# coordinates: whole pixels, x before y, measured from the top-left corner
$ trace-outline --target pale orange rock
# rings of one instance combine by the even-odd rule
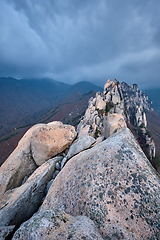
[[[0,197],[8,190],[20,186],[24,178],[25,177],[30,175],[38,166],[42,164],[47,160],[55,156],[60,153],[71,145],[77,134],[74,127],[69,125],[64,125],[60,122],[53,122],[46,124],[38,124],[29,129],[23,137],[19,142],[17,148],[13,152],[7,159],[0,168]]]
[[[30,128],[19,142],[17,147],[11,154],[3,164],[0,168],[0,199],[4,192],[10,189],[15,187],[20,186],[25,176],[29,176],[37,167],[37,166],[34,160],[33,161],[30,145],[31,147],[30,142],[33,131],[37,128],[44,124],[37,124]]]
[[[37,165],[41,165],[42,164],[47,160],[53,157],[62,152],[71,145],[77,134],[74,127],[70,125],[64,125],[63,123],[59,122],[53,122],[42,126],[34,131],[32,135],[31,142],[32,155]]]

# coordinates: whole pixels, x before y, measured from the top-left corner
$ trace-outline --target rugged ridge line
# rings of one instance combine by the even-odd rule
[[[154,142],[147,129],[146,110],[153,111],[151,103],[147,96],[142,93],[135,84],[130,86],[115,79],[113,82],[108,79],[104,87],[103,93],[99,92],[89,100],[89,105],[83,118],[77,128],[77,133],[73,126],[63,124],[55,121],[47,124],[37,124],[27,131],[14,151],[0,168],[0,187],[1,191],[0,208],[0,239],[5,239],[40,240],[87,239],[91,240],[116,239],[132,240],[137,239],[160,239],[160,176],[151,165],[155,152]],[[148,150],[144,155],[143,148]],[[151,157],[148,161],[145,154]]]
[[[112,82],[109,78],[104,87],[104,92],[96,92],[96,97],[89,100],[89,105],[83,118],[77,128],[80,135],[87,134],[96,137],[104,136],[108,136],[106,127],[106,123],[110,117],[114,114],[122,114],[127,125],[132,131],[143,150],[147,157],[155,168],[156,166],[154,161],[155,155],[155,144],[153,139],[147,129],[146,111],[153,111],[152,102],[145,93],[140,90],[136,84],[134,84],[131,86],[125,83],[121,83],[116,79]],[[119,129],[121,125],[119,121]]]

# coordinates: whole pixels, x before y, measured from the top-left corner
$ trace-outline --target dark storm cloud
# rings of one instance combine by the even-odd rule
[[[160,64],[160,18],[159,14],[160,4],[159,0],[149,1],[151,0],[136,0],[132,1],[124,0],[116,0],[112,1],[102,0],[85,1],[73,0],[52,0],[40,1],[32,0],[0,0],[0,22],[1,20],[0,31],[1,36],[0,43],[0,75],[5,76],[9,75],[17,77],[40,77],[47,76],[52,77],[57,80],[64,81],[71,83],[82,80],[87,80],[102,86],[108,77],[112,79],[117,78],[121,81],[125,81],[131,84],[137,82],[141,87],[150,86],[151,83],[156,85],[160,84],[159,78],[160,74],[159,66]]]

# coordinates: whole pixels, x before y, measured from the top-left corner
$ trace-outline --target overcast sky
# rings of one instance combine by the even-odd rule
[[[153,85],[157,88],[160,84],[160,0],[44,0],[0,0],[0,76],[10,76],[18,78],[45,77],[50,77],[56,80],[66,82],[70,84],[85,80],[103,86],[108,78],[112,79],[117,78],[120,82],[124,81],[130,84],[137,83],[142,90]]]

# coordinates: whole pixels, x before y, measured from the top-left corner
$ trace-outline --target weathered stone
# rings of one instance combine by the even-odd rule
[[[43,163],[47,160],[53,157],[62,152],[71,145],[77,134],[74,127],[69,125],[63,125],[63,123],[59,122],[52,122],[48,124],[46,124],[37,129],[33,132],[31,141],[32,153],[34,159],[37,165],[41,165]]]
[[[55,156],[70,146],[72,142],[75,138],[77,134],[74,127],[68,125],[64,125],[60,122],[52,122],[47,124],[38,124],[29,129],[20,141],[17,147],[0,168],[0,197],[8,190],[17,187],[21,185],[24,178],[29,176],[36,168],[47,160]]]
[[[88,135],[90,129],[90,125],[83,126],[83,124],[79,129],[78,133],[78,137],[81,137],[85,135]]]
[[[12,226],[6,226],[0,227],[0,240],[5,240],[8,235],[13,232],[13,231],[15,227],[14,225]]]
[[[83,136],[74,141],[72,145],[70,147],[67,155],[67,159],[69,159],[80,152],[90,147],[96,140],[93,137],[86,135],[84,136]]]
[[[32,157],[31,149],[30,145],[30,141],[32,134],[33,131],[41,126],[43,126],[43,124],[37,124],[28,130],[21,140],[19,142],[17,147],[0,168],[0,198],[4,193],[4,192],[10,189],[11,188],[17,187],[21,185],[23,180],[25,176],[29,176],[37,167]]]
[[[103,121],[103,124],[104,128],[102,132],[102,134],[105,138],[109,138],[108,137],[122,129],[127,127],[126,123],[123,116],[120,114],[112,114],[107,116],[106,116]]]
[[[66,158],[64,158],[61,164],[61,168],[63,168],[68,159],[69,159],[75,155],[86,149],[87,149],[94,143],[95,143],[96,140],[93,137],[86,135],[84,136],[83,136],[74,141],[74,142],[70,147],[67,155]]]
[[[115,85],[113,89],[112,89],[110,93],[111,93],[112,97],[112,101],[115,105],[116,104],[121,102],[120,96],[117,85]]]
[[[108,92],[105,97],[106,98],[106,102],[111,102],[111,94],[112,93]]]
[[[100,124],[101,120],[102,119],[98,116],[96,116],[95,120],[95,124],[98,125]]]
[[[46,185],[51,178],[54,171],[56,162],[59,161],[59,157],[54,157],[56,158],[51,159],[46,162],[35,171],[22,186],[19,187],[8,191],[3,195],[0,201],[0,226],[11,225],[17,225],[16,226],[20,224],[24,221],[31,217],[34,212],[39,208],[42,198],[43,198]]]
[[[107,89],[108,88],[112,85],[113,82],[109,79],[107,79],[107,81],[105,85],[104,86],[104,93]]]
[[[21,225],[21,226],[15,233],[12,239],[15,240],[21,239],[22,240],[32,240],[30,239],[39,240],[63,240],[67,239],[78,240],[102,240],[102,238],[97,229],[94,223],[88,218],[84,216],[80,216],[74,217],[61,211],[56,209],[52,209],[52,211],[48,210],[42,213],[34,215],[31,219]]]
[[[98,94],[96,101],[96,109],[102,110],[103,109],[104,110],[106,106],[106,104],[104,100],[101,99],[103,98],[99,95]]]
[[[139,126],[143,124],[145,128],[146,126],[147,128],[147,124],[146,115],[142,107],[141,106],[137,106],[136,108],[135,119],[135,126],[139,127]]]
[[[83,215],[87,216],[94,221],[104,239],[160,239],[160,211],[159,213],[160,205],[160,179],[141,149],[129,129],[125,128],[94,147],[75,156],[68,162],[56,178],[51,187],[41,207],[40,214],[51,208],[62,209],[69,214],[74,215]]]
[[[122,102],[116,104],[114,107],[114,111],[115,113],[124,115],[124,102],[120,101]]]

